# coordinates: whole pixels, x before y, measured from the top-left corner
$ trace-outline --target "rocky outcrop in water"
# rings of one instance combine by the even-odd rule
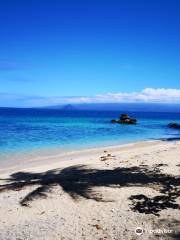
[[[137,120],[133,118],[131,118],[126,114],[121,114],[120,118],[119,119],[115,119],[111,120],[111,123],[128,124],[136,124],[137,122]]]
[[[180,129],[180,124],[176,123],[170,123],[169,122],[168,127],[176,129]]]

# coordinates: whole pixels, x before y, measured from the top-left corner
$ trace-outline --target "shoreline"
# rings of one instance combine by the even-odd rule
[[[76,150],[66,150],[62,152],[62,151],[57,148],[56,149],[56,153],[53,154],[53,149],[52,154],[48,155],[43,154],[39,153],[38,152],[39,156],[33,157],[28,156],[28,159],[25,158],[17,159],[13,162],[11,161],[4,164],[0,165],[0,175],[6,173],[10,173],[14,171],[24,170],[25,169],[29,168],[33,169],[41,167],[44,167],[48,165],[50,167],[59,163],[59,164],[68,163],[72,163],[77,164],[76,163],[75,161],[72,162],[72,158],[80,157],[85,155],[93,154],[97,155],[98,154],[103,154],[103,151],[123,151],[127,150],[127,151],[137,147],[149,146],[158,144],[159,143],[163,141],[159,140],[145,140],[143,141],[134,141],[134,142],[115,145],[113,145],[94,147],[84,148]],[[29,153],[31,152],[30,150]],[[24,155],[26,154],[21,154]],[[78,159],[77,162],[78,164]]]

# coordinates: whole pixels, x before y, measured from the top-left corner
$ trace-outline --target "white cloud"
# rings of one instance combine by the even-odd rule
[[[139,92],[134,92],[126,93],[122,92],[116,93],[110,93],[92,96],[90,97],[83,96],[71,97],[48,97],[26,96],[22,96],[10,94],[0,94],[0,106],[4,106],[3,105],[4,102],[8,103],[9,107],[13,101],[15,105],[27,107],[40,106],[46,106],[62,104],[77,103],[129,103],[133,102],[152,103],[180,103],[180,89],[174,89],[156,88],[158,89],[151,88],[147,88],[143,90]]]
[[[88,97],[80,97],[64,98],[63,100],[67,102],[82,103],[108,103],[135,102],[139,102],[166,103],[180,103],[180,90],[176,89],[166,89],[162,88],[156,89],[151,88],[147,88],[139,92],[123,93],[124,92],[114,93],[110,93]]]

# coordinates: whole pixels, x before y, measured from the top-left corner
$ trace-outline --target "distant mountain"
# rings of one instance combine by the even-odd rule
[[[66,111],[76,110],[76,107],[74,105],[70,104],[66,105],[65,105],[60,108],[63,110],[68,110]]]
[[[76,106],[71,104],[63,105],[64,104],[60,105],[48,106],[46,106],[42,108],[51,109],[56,109],[63,110],[72,111],[70,110],[74,111],[77,110]]]
[[[85,104],[74,104],[60,105],[45,107],[46,108],[51,109],[55,109],[71,111],[85,110],[92,111],[94,110],[99,111],[122,111],[127,112],[125,111],[142,112],[180,112],[180,104],[168,104],[150,103],[89,103]]]

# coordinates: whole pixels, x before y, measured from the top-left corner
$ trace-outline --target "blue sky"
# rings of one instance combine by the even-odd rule
[[[164,96],[168,96],[170,101],[180,102],[180,13],[180,0],[174,0],[80,0],[5,0],[0,2],[0,105],[14,106],[45,105],[57,104],[61,102],[81,101],[95,101],[99,96],[103,96],[104,101],[116,101],[117,94],[121,94],[117,101],[126,101],[127,97],[122,99],[122,94],[128,96],[138,96],[145,93],[150,89]],[[159,95],[155,98],[149,97],[147,101],[159,101]],[[138,101],[144,101],[142,97]]]

